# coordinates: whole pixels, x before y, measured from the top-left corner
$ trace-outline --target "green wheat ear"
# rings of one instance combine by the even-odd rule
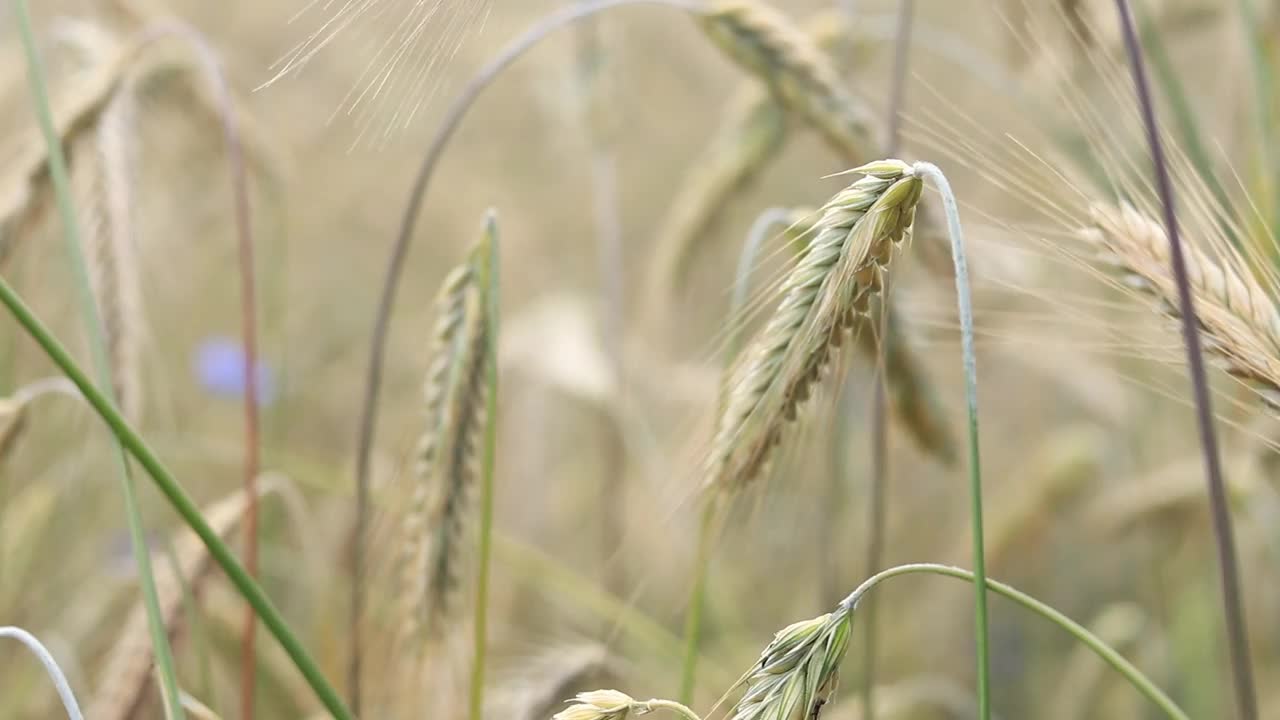
[[[732,720],[801,720],[816,717],[837,687],[840,666],[849,642],[853,609],[851,604],[816,618],[795,623],[779,631],[763,652],[755,667],[746,680],[747,691],[734,709]]]

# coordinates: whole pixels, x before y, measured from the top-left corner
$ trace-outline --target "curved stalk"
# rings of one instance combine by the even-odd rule
[[[70,720],[84,720],[76,698],[64,674],[51,654],[43,644],[35,637],[21,628],[15,627],[0,627],[0,637],[7,637],[16,640],[26,646],[29,651],[36,656],[50,678]]]
[[[1123,676],[1137,690],[1173,720],[1190,720],[1186,713],[1166,694],[1161,690],[1140,670],[1089,630],[1049,605],[1006,584],[984,578],[983,587],[1018,604],[1057,625],[1090,649],[1100,658]],[[870,577],[841,602],[841,608],[851,613],[866,593],[887,579],[910,574],[930,574],[956,578],[979,584],[975,573],[956,567],[938,564],[922,563],[893,567]]]
[[[931,163],[917,162],[914,167],[922,177],[932,180],[942,197],[953,257],[964,371],[968,422],[968,465],[973,562],[975,569],[975,620],[978,715],[980,720],[990,720],[989,639],[983,520],[983,509],[978,422],[976,360],[971,293],[963,235],[956,199],[948,181],[940,169]]]

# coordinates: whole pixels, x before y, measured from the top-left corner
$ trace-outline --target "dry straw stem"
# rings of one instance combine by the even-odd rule
[[[104,670],[88,708],[87,716],[96,720],[123,720],[137,716],[146,701],[154,660],[144,608],[139,603],[124,622],[119,636],[104,663]],[[179,531],[172,545],[175,563],[159,562],[155,563],[157,592],[163,621],[171,641],[179,630],[178,626],[183,614],[185,587],[198,587],[212,566],[212,560],[205,546],[193,531],[185,528]],[[248,505],[248,497],[241,489],[204,509],[202,513],[210,527],[221,537],[227,537],[239,526]],[[276,483],[264,482],[259,485],[260,496],[278,489]]]
[[[1280,316],[1273,298],[1239,259],[1222,250],[1220,260],[1194,245],[1187,245],[1184,250],[1188,280],[1196,299],[1196,322],[1200,328],[1206,348],[1229,375],[1244,381],[1258,393],[1273,412],[1280,408]],[[1177,286],[1170,272],[1170,246],[1163,227],[1127,204],[1117,207],[1095,205],[1092,209],[1093,225],[1084,231],[1085,238],[1104,251],[1104,258],[1124,277],[1125,283],[1151,296],[1158,302],[1162,313],[1174,319],[1179,318]]]
[[[953,465],[956,459],[956,447],[946,419],[946,410],[917,350],[911,342],[909,324],[895,303],[886,303],[879,296],[873,298],[867,314],[858,320],[852,332],[857,342],[858,349],[874,364],[879,364],[878,347],[884,345],[884,371],[895,415],[919,449],[946,465]],[[807,250],[809,238],[813,236],[816,214],[808,208],[791,210],[787,233],[799,255]],[[879,338],[869,318],[883,318],[884,336]]]
[[[654,265],[651,271],[651,297],[658,302],[665,301],[684,284],[698,240],[706,237],[714,228],[725,208],[733,198],[747,187],[784,146],[788,131],[787,110],[767,89],[751,79],[737,88],[723,112],[719,126],[706,150],[696,158],[659,230]],[[851,41],[847,14],[829,8],[808,20],[805,27],[815,47],[827,51]]]
[[[724,490],[741,489],[761,474],[788,421],[795,418],[798,406],[804,402],[846,329],[868,311],[871,299],[882,287],[882,274],[912,223],[924,185],[911,166],[899,160],[882,160],[851,170],[866,175],[831,199],[821,210],[808,251],[785,279],[781,289],[782,300],[776,312],[740,360],[730,369],[725,387],[726,400],[711,451],[708,485]]]
[[[426,427],[419,446],[415,488],[403,529],[405,553],[402,570],[402,598],[405,604],[401,627],[407,646],[421,652],[429,641],[437,641],[456,613],[463,561],[463,532],[473,512],[472,499],[477,478],[476,445],[484,418],[485,321],[483,299],[472,259],[453,270],[445,280],[438,299],[430,367],[425,385]]]

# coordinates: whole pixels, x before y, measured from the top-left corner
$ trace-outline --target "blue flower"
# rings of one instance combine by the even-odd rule
[[[199,384],[212,395],[231,398],[241,398],[245,392],[246,378],[244,370],[245,356],[239,341],[223,337],[215,337],[206,340],[200,344],[195,357],[194,370]],[[273,372],[259,358],[255,368],[255,374],[259,406],[267,406],[274,400],[275,385]]]

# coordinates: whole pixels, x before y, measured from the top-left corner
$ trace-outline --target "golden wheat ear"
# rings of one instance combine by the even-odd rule
[[[884,271],[912,222],[924,185],[911,166],[899,160],[884,160],[856,168],[865,176],[832,198],[820,211],[809,249],[782,283],[780,305],[739,361],[729,370],[724,386],[725,400],[710,455],[707,485],[726,490],[744,487],[762,473],[789,420],[793,420],[826,365],[843,332],[870,309],[871,298],[881,290]]]
[[[1217,358],[1219,366],[1230,375],[1245,382],[1258,393],[1272,412],[1280,411],[1280,315],[1275,300],[1238,256],[1224,255],[1217,259],[1199,247],[1187,245],[1185,255],[1189,283],[1195,295],[1196,321],[1200,326],[1206,349]],[[1169,241],[1162,227],[1127,203],[1118,207],[1095,205],[1092,210],[1092,226],[1083,231],[1084,238],[1099,249],[1104,260],[1127,284],[1155,301],[1160,312],[1171,319],[1177,319],[1178,296],[1175,281],[1170,272]]]

